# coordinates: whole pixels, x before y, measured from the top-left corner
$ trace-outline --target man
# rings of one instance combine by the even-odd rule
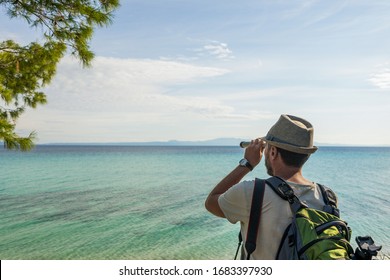
[[[241,222],[241,232],[245,242],[247,231],[254,184],[254,180],[240,182],[244,176],[254,169],[265,154],[265,165],[270,176],[277,176],[287,181],[301,201],[313,208],[322,209],[324,204],[320,189],[315,183],[305,178],[302,173],[302,167],[312,153],[318,149],[313,144],[313,127],[309,122],[301,118],[289,115],[282,115],[269,131],[266,136],[252,141],[250,145],[245,149],[244,157],[236,168],[221,181],[211,192],[205,202],[206,209],[214,215],[228,219],[232,223]],[[282,236],[292,217],[289,203],[279,197],[270,187],[265,187],[261,219],[256,244],[256,250],[251,254],[251,259],[275,259]],[[244,256],[246,254],[244,246],[242,247]]]

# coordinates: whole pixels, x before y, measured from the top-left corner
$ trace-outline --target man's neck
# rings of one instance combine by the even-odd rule
[[[308,185],[306,184],[311,184],[312,182],[303,177],[302,173],[302,169],[300,168],[285,167],[285,168],[277,170],[275,170],[274,175],[280,177],[286,181],[287,181],[299,184]]]

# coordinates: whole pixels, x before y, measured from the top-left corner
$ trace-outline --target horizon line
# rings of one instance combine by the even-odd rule
[[[67,146],[157,146],[194,146],[214,146],[239,147],[240,142],[234,143],[216,143],[212,140],[190,141],[171,140],[167,141],[148,141],[126,142],[64,142],[38,143],[34,146],[58,146],[62,145]],[[315,143],[315,146],[322,147],[390,147],[390,144],[360,144],[330,143]]]

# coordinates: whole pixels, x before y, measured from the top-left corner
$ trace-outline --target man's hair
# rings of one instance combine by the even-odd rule
[[[310,154],[303,154],[291,152],[280,148],[276,147],[281,156],[281,157],[283,161],[286,165],[296,167],[301,168],[308,159],[310,156]]]

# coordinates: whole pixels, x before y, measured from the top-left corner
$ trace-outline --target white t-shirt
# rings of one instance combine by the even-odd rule
[[[256,250],[251,254],[251,259],[263,259],[268,260],[275,259],[281,240],[283,234],[286,228],[291,222],[292,218],[292,214],[289,203],[281,198],[268,186],[266,186],[264,195],[262,211],[256,244]],[[240,222],[242,236],[244,245],[246,238],[254,185],[254,180],[250,181],[244,181],[239,183],[231,188],[219,197],[218,202],[220,207],[228,220],[232,223]],[[317,184],[313,183],[310,185],[301,185],[290,182],[287,183],[294,189],[294,193],[299,197],[299,199],[311,208],[322,210],[324,204],[322,194]]]

